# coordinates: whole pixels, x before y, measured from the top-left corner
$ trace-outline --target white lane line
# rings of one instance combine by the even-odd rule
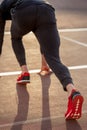
[[[59,29],[59,32],[76,32],[87,31],[87,28],[74,28],[70,29]]]
[[[13,75],[17,75],[21,73],[21,71],[15,71],[13,72],[4,72],[0,73],[0,76],[8,76]],[[35,69],[37,70],[29,70],[29,73],[39,73],[40,71],[40,69]]]
[[[19,125],[23,125],[31,123],[36,123],[44,121],[53,120],[57,119],[56,120],[59,118],[64,118],[64,116],[52,116],[50,117],[45,117],[34,119],[23,121],[21,121],[10,123],[0,125],[0,128],[6,127],[10,127],[14,125],[15,126]],[[87,114],[87,111],[83,111],[82,114]]]
[[[70,29],[58,29],[59,32],[76,32],[87,31],[87,28],[74,28]],[[10,35],[10,31],[6,31],[5,34],[6,35]]]
[[[81,65],[79,66],[73,66],[69,67],[68,66],[69,70],[74,70],[83,69],[87,69],[87,65]]]
[[[17,75],[21,73],[21,71],[16,71],[12,72],[2,72],[1,71],[0,76],[4,76]],[[73,66],[69,67],[68,66],[69,70],[74,70],[83,69],[87,69],[87,65],[82,65],[80,66]],[[37,70],[29,70],[29,73],[39,73],[40,71],[40,69],[35,69]]]
[[[10,35],[10,33],[11,32],[7,31],[3,34],[8,35]]]
[[[62,38],[71,42],[78,44],[82,46],[87,47],[87,43],[83,43],[76,40],[74,40],[70,38],[63,36],[61,36]]]

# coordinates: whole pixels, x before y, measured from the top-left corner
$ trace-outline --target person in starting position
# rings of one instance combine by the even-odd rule
[[[39,42],[44,58],[45,56],[46,61],[50,68],[55,74],[59,80],[63,87],[64,91],[67,91],[68,93],[68,103],[67,110],[65,114],[65,119],[78,119],[81,117],[82,111],[83,97],[79,91],[75,87],[69,71],[67,67],[62,63],[59,55],[60,39],[59,34],[57,28],[56,20],[55,15],[55,10],[53,6],[47,2],[43,0],[3,0],[0,5],[0,54],[1,54],[3,42],[4,29],[6,18],[6,16],[7,18],[10,12],[12,21],[11,28],[11,34],[12,46],[17,59],[21,68],[22,72],[20,76],[18,77],[17,82],[19,84],[26,84],[30,82],[30,74],[29,74],[26,62],[25,52],[22,40],[23,36],[30,32],[31,31],[33,32],[38,40],[38,44]]]

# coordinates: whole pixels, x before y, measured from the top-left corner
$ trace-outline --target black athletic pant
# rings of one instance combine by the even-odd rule
[[[59,35],[57,30],[55,14],[54,12],[55,12],[54,8],[47,4],[35,5],[29,5],[29,7],[27,3],[26,7],[24,7],[20,5],[15,9],[13,9],[11,10],[12,20],[11,34],[12,36],[12,46],[18,61],[20,65],[21,66],[26,64],[25,51],[23,46],[22,39],[23,36],[31,31],[33,32],[38,40],[41,47],[41,50],[45,57],[48,64],[52,70],[58,78],[63,86],[64,90],[66,90],[66,85],[69,85],[67,84],[72,83],[72,80],[69,72],[66,66],[63,65],[60,60],[59,53],[60,40]]]

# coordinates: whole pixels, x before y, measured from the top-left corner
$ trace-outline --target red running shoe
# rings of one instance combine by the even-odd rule
[[[75,91],[77,90],[72,90],[72,92],[68,99],[68,108],[66,113],[65,114],[65,119],[79,119],[81,116],[82,112],[82,108],[83,100],[84,102],[83,96],[81,96],[80,92]]]
[[[30,74],[28,72],[24,72],[26,73],[23,73],[18,77],[17,82],[19,84],[25,84],[30,83]]]

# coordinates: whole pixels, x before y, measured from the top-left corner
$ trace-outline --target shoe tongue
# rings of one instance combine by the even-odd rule
[[[80,92],[76,91],[73,91],[71,95],[72,100],[75,96],[80,95]]]

